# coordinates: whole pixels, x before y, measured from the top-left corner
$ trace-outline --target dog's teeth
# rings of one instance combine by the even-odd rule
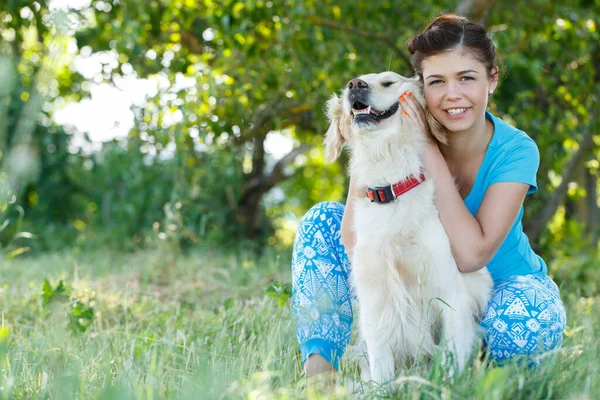
[[[371,112],[371,107],[370,105],[367,109],[367,112],[365,113],[370,114]]]
[[[352,111],[354,115],[363,114],[368,114],[370,111],[371,106],[370,108],[370,106],[367,108],[359,110],[353,109]]]

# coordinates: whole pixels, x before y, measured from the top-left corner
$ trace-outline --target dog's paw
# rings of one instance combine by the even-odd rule
[[[349,346],[345,353],[345,357],[348,361],[353,363],[357,363],[360,372],[361,380],[367,382],[371,380],[370,369],[368,360],[367,349],[366,344],[363,342],[353,346]]]

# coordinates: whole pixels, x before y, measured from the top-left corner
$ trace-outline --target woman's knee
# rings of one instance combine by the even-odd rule
[[[496,327],[487,330],[485,336],[485,343],[491,359],[500,362],[520,356],[535,356],[554,349],[558,348],[562,345],[563,329],[559,329],[555,330],[534,328],[540,330],[536,331],[516,327],[516,331],[522,329],[527,333],[524,336],[514,332],[515,328],[514,325],[508,324],[498,323]]]
[[[293,270],[297,270],[301,267],[297,264],[306,265],[306,260],[311,260],[316,257],[328,259],[333,262],[339,259],[339,243],[341,235],[341,222],[343,215],[344,205],[340,203],[327,201],[315,204],[301,219],[297,228],[293,252],[292,264]]]
[[[539,278],[527,277],[516,277],[513,282],[507,282],[497,287],[488,306],[481,324],[486,331],[485,338],[491,358],[501,361],[520,355],[535,355],[559,347],[561,343],[566,319],[563,305],[558,292],[548,285],[543,285]]]
[[[301,219],[300,224],[305,223],[312,223],[313,221],[324,220],[328,218],[334,217],[340,220],[340,223],[343,216],[345,206],[342,203],[330,201],[324,201],[315,204],[311,207]]]
[[[312,243],[314,239],[332,244],[341,236],[341,225],[344,209],[344,204],[328,201],[318,203],[311,207],[301,219],[296,232],[296,244],[310,242]]]

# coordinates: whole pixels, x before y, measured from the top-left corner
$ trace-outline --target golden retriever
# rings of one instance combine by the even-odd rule
[[[357,185],[370,191],[368,197],[355,199],[353,227],[356,239],[352,257],[351,283],[356,292],[359,306],[358,320],[361,340],[366,345],[370,378],[377,383],[389,382],[394,376],[397,368],[415,360],[419,354],[433,356],[442,345],[442,358],[451,373],[462,370],[478,340],[479,321],[488,302],[493,284],[487,268],[469,274],[460,272],[452,255],[449,240],[440,221],[434,203],[434,184],[423,172],[422,155],[427,142],[407,118],[402,118],[399,108],[399,96],[409,89],[423,105],[422,87],[418,80],[406,78],[392,72],[362,75],[350,81],[339,98],[336,94],[327,102],[330,125],[325,137],[326,160],[332,163],[339,155],[345,143],[350,149],[350,172]],[[443,128],[428,116],[432,132],[440,142],[445,140]]]

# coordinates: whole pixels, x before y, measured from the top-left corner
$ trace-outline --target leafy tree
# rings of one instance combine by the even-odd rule
[[[46,2],[11,1],[0,4],[0,31],[3,39],[0,43],[0,188],[0,219],[5,228],[0,231],[0,243],[15,236],[18,224],[13,223],[23,212],[27,213],[39,203],[40,218],[47,218],[56,221],[64,220],[66,210],[72,210],[74,195],[79,191],[66,174],[66,164],[75,161],[67,151],[69,137],[63,128],[52,124],[49,113],[50,103],[58,94],[58,87],[66,88],[70,86],[67,60],[62,56],[65,50],[67,33],[64,28],[64,22],[53,23],[52,17],[60,17],[49,13]]]
[[[1,7],[3,37],[13,30],[12,39],[3,43],[3,53],[12,56],[14,81],[2,103],[10,118],[5,120],[4,149],[14,148],[18,116],[32,98],[33,81],[51,81],[37,105],[43,107],[29,142],[39,156],[33,177],[21,196],[33,220],[81,222],[112,229],[115,237],[133,237],[160,220],[159,229],[185,243],[212,237],[221,241],[243,237],[264,238],[272,233],[274,218],[292,212],[298,215],[315,202],[326,199],[343,200],[345,184],[344,163],[325,167],[320,146],[327,124],[322,109],[327,98],[353,76],[389,68],[407,76],[413,74],[404,42],[438,12],[455,10],[487,25],[504,59],[508,72],[493,98],[492,111],[530,134],[539,145],[542,163],[538,177],[540,192],[527,201],[526,231],[543,252],[551,252],[569,230],[569,223],[586,226],[593,245],[597,236],[596,176],[598,168],[597,119],[598,43],[598,1],[583,0],[563,4],[542,1],[501,3],[477,0],[405,3],[356,1],[338,3],[329,1],[191,0],[132,2],[93,0],[89,7],[60,14],[49,10],[46,2],[37,2],[31,7],[17,0]],[[135,126],[126,140],[108,145],[96,156],[67,151],[71,133],[50,123],[44,102],[75,101],[88,95],[89,81],[118,83],[120,78],[128,74],[161,82],[158,93],[135,111]],[[102,71],[90,80],[66,68],[75,55],[83,57],[104,52],[115,59],[102,65]],[[264,145],[276,131],[291,138],[295,146],[282,159],[272,159]],[[51,42],[66,47],[74,33],[77,52],[58,58],[45,76],[42,60],[51,60]],[[56,29],[56,21],[68,21],[67,30]],[[285,191],[284,197],[272,191],[275,186]],[[62,189],[61,201],[53,194]]]

